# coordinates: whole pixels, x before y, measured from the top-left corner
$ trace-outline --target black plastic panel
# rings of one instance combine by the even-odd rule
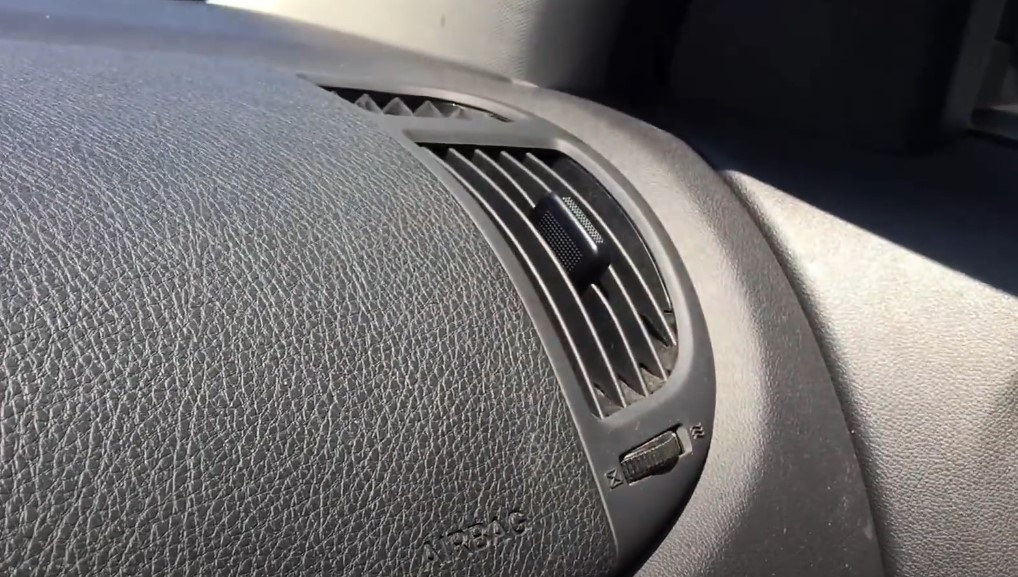
[[[659,548],[631,569],[644,577],[759,575],[845,575],[871,577],[882,572],[868,504],[845,423],[819,349],[795,295],[763,236],[739,201],[703,160],[676,138],[608,108],[562,94],[508,82],[357,39],[269,18],[232,14],[209,7],[168,3],[130,3],[129,14],[118,14],[119,2],[74,3],[52,0],[43,4],[18,3],[17,9],[1,8],[0,36],[47,42],[110,46],[138,50],[203,53],[216,58],[236,58],[286,70],[380,80],[398,78],[403,85],[433,87],[504,104],[551,121],[584,142],[637,189],[640,197],[619,197],[624,206],[654,211],[668,240],[674,244],[696,289],[711,340],[717,379],[717,412],[709,459],[681,517],[660,538]],[[221,61],[214,66],[235,83],[251,83]],[[4,42],[5,54],[52,49]],[[111,53],[91,52],[93,63],[111,59]],[[173,9],[172,23],[159,15]],[[519,145],[535,145],[519,134]],[[513,278],[526,278],[518,266]],[[541,308],[536,296],[530,295],[536,310]]]
[[[977,138],[965,138],[952,147],[929,155],[894,159],[822,142],[792,139],[753,131],[723,131],[691,126],[683,130],[724,173],[761,223],[791,276],[818,334],[847,414],[868,486],[889,574],[906,577],[994,576],[1018,574],[1018,537],[1010,528],[1018,525],[1018,502],[1013,497],[1018,481],[1018,454],[1013,445],[1018,432],[1018,359],[1015,354],[1018,337],[1018,238],[1014,224],[1018,208],[1018,148]]]

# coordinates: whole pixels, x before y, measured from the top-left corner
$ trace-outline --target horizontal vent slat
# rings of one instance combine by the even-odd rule
[[[664,379],[667,375],[665,368],[654,344],[653,340],[634,305],[631,298],[620,281],[615,270],[611,268],[607,275],[602,279],[601,284],[619,319],[621,328],[627,337],[638,363],[643,366],[658,379]]]
[[[641,373],[639,366],[629,342],[607,299],[597,286],[590,286],[583,293],[581,297],[601,337],[612,365],[625,385],[644,396],[650,393]]]
[[[521,207],[527,215],[534,206],[535,202],[514,177],[502,166],[496,161],[481,150],[475,151],[475,157],[478,161],[478,165],[491,179],[510,192],[514,203]]]
[[[597,414],[604,417],[652,394],[664,385],[675,365],[677,354],[674,313],[659,273],[646,245],[630,220],[603,186],[571,159],[553,151],[457,145],[425,144],[426,148],[445,166],[484,207],[520,258],[552,313],[577,373]],[[576,252],[561,252],[564,231],[582,228],[589,237],[584,242],[594,242],[589,258],[600,260],[574,261]],[[557,233],[547,228],[548,209],[556,203],[570,212],[559,212]],[[574,276],[566,272],[579,261],[598,268]]]
[[[498,163],[513,177],[516,182],[520,183],[521,188],[529,197],[531,206],[535,204],[546,194],[550,191],[547,187],[531,170],[526,167],[515,158],[509,154],[503,151],[498,155]]]
[[[608,403],[595,403],[600,416],[605,416],[614,410],[628,405],[631,401],[616,377],[603,346],[579,297],[568,281],[566,274],[529,220],[507,193],[483,172],[475,163],[484,161],[475,156],[473,161],[454,149],[449,149],[443,156],[436,155],[481,203],[496,220],[521,255],[525,256],[534,276],[547,278],[547,282],[540,287],[548,300],[555,304],[560,324],[578,326],[580,330],[567,331],[566,339],[574,357],[579,360],[581,379],[587,387],[589,396],[596,401],[599,393]]]

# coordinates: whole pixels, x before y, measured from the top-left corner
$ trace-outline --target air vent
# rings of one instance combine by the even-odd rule
[[[413,95],[399,94],[352,89],[323,87],[366,111],[387,115],[426,118],[473,120],[492,120],[507,122],[507,119],[485,110],[446,100]]]
[[[585,384],[593,409],[601,418],[642,400],[661,388],[674,368],[677,354],[675,319],[668,293],[646,244],[623,208],[592,175],[564,154],[549,150],[456,146],[425,144],[426,148],[455,175],[481,203],[529,269],[530,274],[552,310],[580,380]]]

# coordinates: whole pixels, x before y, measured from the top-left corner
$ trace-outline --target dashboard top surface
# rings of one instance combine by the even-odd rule
[[[294,73],[353,78],[399,78],[400,82],[448,89],[504,102],[554,123],[592,147],[629,180],[659,217],[685,264],[701,301],[715,354],[717,378],[717,412],[712,449],[699,484],[682,515],[638,571],[646,577],[748,574],[880,575],[882,570],[870,508],[844,417],[820,349],[791,284],[761,231],[729,186],[694,151],[673,136],[613,110],[576,97],[532,87],[309,26],[207,6],[178,3],[137,3],[97,0],[87,10],[69,2],[0,2],[0,36],[7,51],[43,51],[46,44],[68,44],[85,47],[100,60],[108,50],[130,50],[141,60],[146,52],[173,52],[204,60],[239,59]]]

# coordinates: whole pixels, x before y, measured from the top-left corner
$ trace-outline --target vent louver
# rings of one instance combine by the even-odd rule
[[[507,119],[485,110],[446,100],[421,96],[352,89],[324,87],[342,98],[367,111],[384,115],[429,118],[472,120],[494,120],[506,123]]]
[[[532,278],[550,304],[581,383],[585,384],[595,412],[603,418],[652,394],[662,386],[675,366],[677,351],[675,321],[670,299],[650,252],[631,220],[607,190],[575,161],[557,151],[425,144],[426,148],[457,177],[487,211],[528,268]]]

